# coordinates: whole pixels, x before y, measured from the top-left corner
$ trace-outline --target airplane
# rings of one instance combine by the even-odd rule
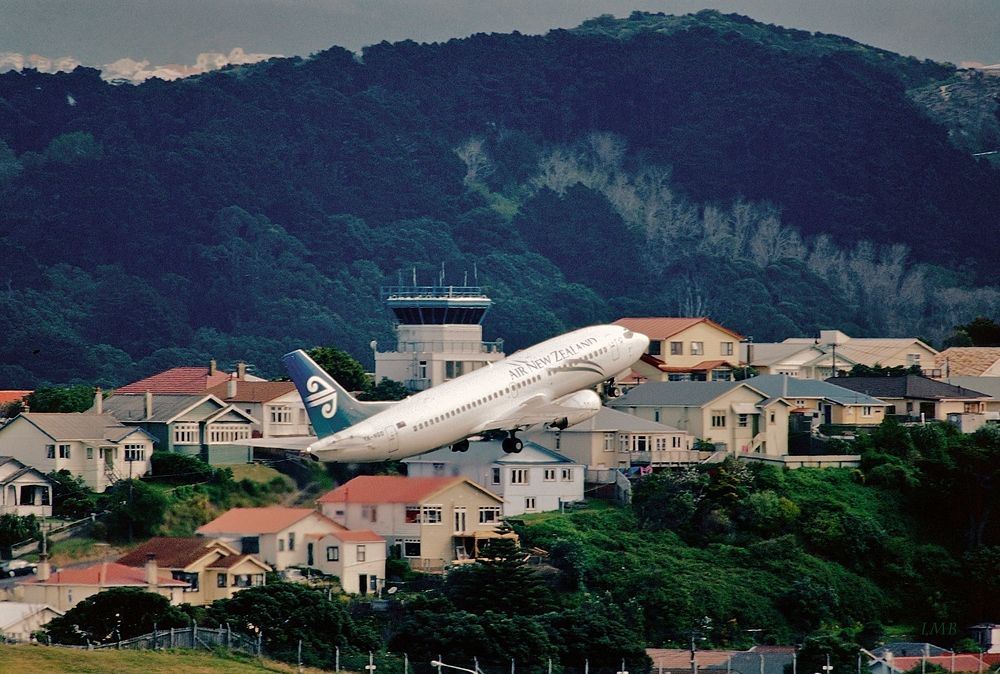
[[[519,453],[524,445],[515,433],[538,424],[563,429],[597,415],[603,401],[591,387],[626,373],[648,348],[649,338],[617,325],[599,325],[576,330],[545,341],[486,366],[396,402],[365,402],[356,399],[300,349],[282,357],[303,401],[317,437],[303,452],[318,462],[368,462],[412,456],[450,445],[454,451],[468,451],[470,438],[488,431],[504,431],[508,433],[501,446],[507,453]]]

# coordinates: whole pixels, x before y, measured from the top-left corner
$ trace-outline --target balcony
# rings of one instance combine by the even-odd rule
[[[455,341],[447,340],[425,341],[402,341],[387,345],[376,344],[376,353],[447,353],[470,354],[492,354],[503,353],[504,340],[500,339],[492,342],[474,341]]]

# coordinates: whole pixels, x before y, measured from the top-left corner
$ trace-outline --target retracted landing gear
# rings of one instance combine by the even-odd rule
[[[502,445],[503,451],[507,453],[520,453],[523,448],[523,442],[519,439],[515,437],[515,431],[512,430],[509,437],[503,440]]]
[[[470,443],[468,439],[463,439],[453,444],[451,448],[453,452],[466,452],[469,448]]]

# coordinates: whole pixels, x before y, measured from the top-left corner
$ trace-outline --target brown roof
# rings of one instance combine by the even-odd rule
[[[49,585],[121,586],[147,586],[144,569],[127,566],[116,563],[99,563],[87,567],[63,569],[52,573],[46,581],[35,578],[24,581],[26,583],[39,583]],[[186,582],[174,580],[168,576],[159,576],[157,585],[172,587],[184,587],[190,584]],[[102,579],[102,565],[104,570]]]
[[[229,374],[217,369],[211,376],[208,367],[177,367],[116,389],[116,393],[123,393],[142,394],[149,391],[155,394],[202,394],[208,389],[228,380]]]
[[[205,392],[228,402],[245,402],[264,403],[296,390],[293,382],[250,382],[236,379],[237,387],[236,396],[228,397],[228,381],[216,385]]]
[[[252,559],[263,567],[270,568],[265,564],[252,556],[254,555],[246,554],[240,555],[230,555],[221,558],[212,563],[208,568],[217,569],[229,569],[248,559]]]
[[[440,490],[466,479],[459,477],[415,477],[393,476],[358,476],[317,499],[317,503],[417,503]]]
[[[0,404],[5,404],[21,400],[34,391],[28,390],[0,390]]]
[[[385,539],[372,531],[368,530],[345,530],[329,534],[345,542],[384,542]]]
[[[314,515],[330,523],[337,530],[345,528],[327,518],[314,509],[309,508],[267,507],[265,508],[233,508],[214,520],[198,528],[195,532],[202,535],[219,534],[236,534],[255,535],[277,533],[309,516]]]
[[[951,347],[935,355],[934,367],[942,370],[942,376],[980,376],[1000,359],[1000,347]]]
[[[930,656],[926,658],[919,656],[907,656],[895,657],[891,662],[893,667],[898,670],[904,672],[914,668],[920,664],[922,660],[944,667],[949,672],[974,672],[981,671],[988,666],[984,661],[981,666],[979,655],[965,654]]]
[[[700,323],[706,323],[730,335],[737,341],[742,341],[744,337],[706,318],[647,317],[626,317],[615,321],[613,325],[618,325],[645,335],[652,340],[664,340]]]
[[[689,649],[675,649],[647,648],[646,652],[652,660],[654,669],[691,670],[691,654]],[[697,664],[701,667],[705,667],[723,664],[738,651],[710,650],[697,650],[696,654]]]
[[[671,366],[667,365],[664,361],[648,354],[642,354],[640,360],[664,372],[673,373],[706,372],[722,367],[732,367],[726,360],[717,360],[703,361],[695,365],[685,367]]]
[[[157,565],[162,568],[175,569],[183,569],[208,555],[231,555],[233,551],[227,547],[220,549],[220,542],[202,537],[158,537],[151,539],[117,560],[119,564],[132,567],[144,567],[147,560],[147,554],[155,554]]]

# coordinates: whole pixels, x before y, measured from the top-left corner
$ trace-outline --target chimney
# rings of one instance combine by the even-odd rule
[[[151,419],[153,414],[153,395],[151,391],[147,390],[145,393],[145,419]]]
[[[237,394],[237,385],[238,381],[234,373],[227,382],[227,398],[234,398]]]
[[[100,568],[99,573],[99,589],[104,587],[107,582],[107,562],[103,561]]]
[[[39,557],[39,563],[37,569],[37,579],[40,581],[44,581],[49,580],[51,569],[47,554],[43,552]]]
[[[215,374],[216,373],[217,365],[216,360],[212,359],[213,360],[210,360],[208,371],[208,375],[211,376]]]
[[[156,559],[156,555],[153,553],[146,553],[145,574],[145,579],[149,587],[148,589],[155,592],[158,586],[158,565]]]
[[[244,361],[239,361],[237,365],[237,377],[241,380],[245,380],[246,374],[246,365]]]
[[[103,414],[103,396],[101,388],[98,386],[95,390],[94,408],[96,414]]]

